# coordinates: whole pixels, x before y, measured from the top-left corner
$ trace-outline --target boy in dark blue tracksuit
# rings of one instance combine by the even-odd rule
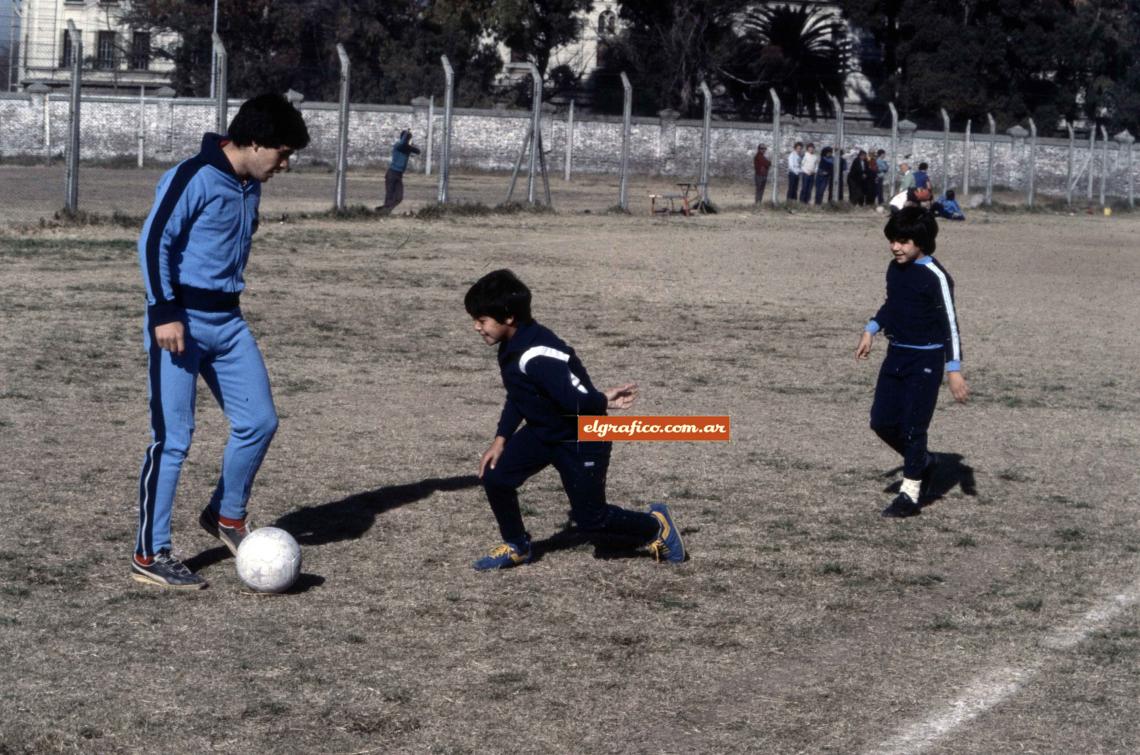
[[[277,420],[264,361],[242,315],[239,302],[253,233],[257,230],[261,184],[288,166],[293,152],[308,145],[309,136],[301,114],[280,94],[265,94],[244,102],[225,136],[204,134],[200,153],[163,174],[137,246],[147,302],[143,341],[148,355],[148,380],[152,438],[140,474],[138,528],[131,574],[137,581],[169,588],[200,589],[207,583],[172,554],[170,519],[181,467],[191,443],[198,376],[203,377],[232,426],[215,492],[199,518],[200,525],[234,552],[248,531],[245,511],[252,483],[276,429]]]
[[[856,359],[867,359],[875,334],[882,330],[891,342],[880,372],[870,416],[870,425],[880,438],[904,458],[902,490],[881,514],[886,517],[907,517],[921,513],[920,500],[924,482],[928,481],[937,458],[927,452],[927,429],[932,418],[945,367],[951,396],[962,404],[968,399],[969,388],[961,372],[961,344],[953,294],[954,280],[933,256],[938,228],[932,213],[919,207],[905,207],[889,220],[884,230],[894,258],[886,274],[887,301],[866,326],[856,351]]]
[[[466,294],[465,307],[474,320],[474,328],[488,345],[498,344],[498,360],[507,396],[493,443],[480,460],[479,473],[504,542],[474,564],[476,570],[504,569],[528,562],[532,558],[531,541],[522,520],[516,489],[527,479],[551,464],[558,470],[571,505],[571,516],[585,533],[619,535],[647,543],[657,559],[681,563],[686,557],[681,537],[665,504],[653,503],[646,514],[607,504],[605,488],[611,449],[610,442],[577,442],[577,416],[604,415],[607,409],[627,409],[637,397],[637,385],[632,383],[602,392],[597,390],[575,352],[548,329],[531,319],[531,292],[510,270],[497,270],[477,281]]]

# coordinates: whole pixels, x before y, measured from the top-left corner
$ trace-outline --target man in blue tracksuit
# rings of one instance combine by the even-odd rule
[[[875,333],[885,332],[890,342],[877,382],[869,423],[878,436],[904,458],[902,489],[881,515],[900,518],[921,514],[921,497],[937,462],[936,455],[927,453],[927,435],[945,368],[950,393],[957,402],[965,403],[970,390],[961,372],[962,353],[951,276],[933,256],[938,228],[932,213],[919,207],[907,206],[891,217],[884,230],[894,259],[888,269],[886,279],[886,301],[865,328],[855,354],[859,361],[868,357]]]
[[[197,377],[201,375],[221,406],[232,428],[224,453],[220,481],[198,521],[234,553],[247,532],[246,507],[251,485],[278,424],[268,377],[258,346],[243,319],[239,304],[252,237],[257,228],[261,183],[288,166],[292,153],[308,144],[309,136],[301,114],[281,95],[265,94],[245,102],[229,126],[228,135],[204,134],[200,153],[163,174],[137,246],[147,302],[143,342],[147,352],[152,441],[146,453],[140,477],[138,533],[132,563],[132,576],[138,581],[170,588],[201,589],[207,584],[172,554],[170,526],[174,495],[193,432]]]
[[[474,328],[487,345],[497,345],[499,366],[507,395],[493,443],[480,459],[479,474],[504,542],[473,564],[480,571],[508,568],[528,562],[532,559],[531,539],[523,524],[517,490],[526,480],[548,466],[556,467],[571,505],[571,516],[581,530],[591,535],[617,535],[647,544],[657,559],[677,563],[685,560],[684,543],[664,503],[652,503],[647,514],[607,504],[605,487],[612,443],[606,442],[577,442],[577,416],[604,415],[607,409],[627,409],[637,397],[636,383],[598,392],[574,350],[531,317],[531,291],[509,270],[496,270],[480,278],[465,295],[465,308],[474,320]]]
[[[411,144],[412,132],[408,130],[403,130],[393,145],[389,167],[385,175],[385,195],[384,204],[379,209],[390,213],[403,201],[403,177],[406,170],[409,156],[420,153],[420,149]]]

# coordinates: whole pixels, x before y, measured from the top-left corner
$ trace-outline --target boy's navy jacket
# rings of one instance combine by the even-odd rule
[[[257,228],[261,183],[255,180],[240,181],[222,150],[223,136],[208,133],[203,136],[200,153],[168,170],[159,181],[154,204],[143,227],[138,244],[138,253],[148,301],[148,322],[152,327],[180,319],[183,308],[206,309],[233,308],[244,285],[243,275],[250,251],[252,236]]]
[[[540,440],[551,443],[577,440],[577,415],[605,415],[608,402],[605,395],[594,387],[582,363],[571,348],[546,327],[532,321],[519,327],[513,337],[500,343],[498,357],[503,383],[508,394],[495,434],[508,439],[524,419]]]
[[[420,154],[420,149],[410,144],[411,136],[410,132],[404,131],[393,146],[391,159],[389,167],[392,171],[399,172],[405,172],[409,154]]]
[[[954,282],[950,275],[934,257],[928,256],[905,264],[890,263],[886,276],[886,301],[865,328],[869,333],[884,331],[893,346],[920,349],[944,349],[947,371],[960,371],[962,356],[957,317],[953,297]]]

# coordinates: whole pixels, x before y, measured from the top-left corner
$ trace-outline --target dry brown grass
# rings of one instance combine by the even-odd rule
[[[300,174],[267,187],[265,218],[253,252],[243,306],[267,358],[282,422],[251,501],[256,521],[285,525],[303,542],[306,574],[296,594],[263,600],[242,594],[229,557],[196,528],[195,516],[214,483],[226,428],[205,391],[174,517],[175,543],[212,582],[194,596],[145,589],[128,579],[137,474],[148,433],[140,289],[132,231],[114,225],[5,231],[0,234],[0,502],[0,752],[538,752],[854,752],[873,749],[903,726],[945,706],[969,680],[999,665],[1040,669],[1018,694],[932,745],[931,752],[1133,752],[1140,696],[1136,605],[1071,649],[1051,652],[1042,639],[1138,580],[1137,484],[1138,220],[1127,217],[980,215],[942,230],[938,254],[955,276],[973,404],[959,408],[944,396],[932,428],[933,448],[962,455],[960,481],[915,521],[880,520],[896,461],[865,427],[876,369],[851,359],[861,324],[879,303],[887,260],[878,215],[751,212],[745,185],[723,188],[727,213],[691,219],[590,214],[274,221],[328,203],[289,182],[330,178]],[[536,292],[536,315],[576,347],[599,385],[639,379],[644,413],[732,415],[731,444],[619,444],[609,478],[612,501],[637,506],[666,499],[676,513],[694,558],[678,569],[620,556],[561,535],[567,509],[553,473],[532,480],[523,495],[532,534],[551,540],[537,564],[496,575],[474,574],[468,563],[495,540],[493,520],[471,475],[493,429],[502,395],[492,353],[475,337],[461,305],[464,288],[484,271],[510,265]],[[93,210],[143,213],[150,192],[137,183]],[[555,202],[581,211],[608,187],[583,181]],[[506,190],[503,176],[466,178],[468,201]],[[409,211],[430,200],[432,183],[420,176],[410,188]]]

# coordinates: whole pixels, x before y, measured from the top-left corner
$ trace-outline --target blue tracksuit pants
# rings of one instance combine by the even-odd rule
[[[225,312],[186,310],[185,323],[185,350],[179,357],[158,347],[148,322],[143,339],[148,356],[148,376],[152,439],[141,469],[139,493],[139,527],[135,553],[146,558],[171,546],[170,523],[173,502],[182,465],[193,438],[197,377],[202,376],[230,423],[231,431],[223,456],[221,476],[209,504],[212,509],[224,517],[243,519],[252,484],[278,424],[265,365],[258,347],[238,309]]]
[[[526,480],[551,464],[558,470],[571,506],[571,516],[579,528],[586,532],[617,535],[648,542],[658,535],[660,527],[658,521],[648,513],[629,511],[606,502],[606,479],[611,451],[610,442],[566,443],[546,443],[540,440],[530,428],[525,425],[510,438],[494,469],[486,467],[483,477],[484,487],[504,542],[519,543],[528,537],[520,511],[517,490]]]
[[[904,478],[919,479],[926,464],[927,450],[927,431],[936,406],[944,368],[945,356],[942,348],[928,350],[890,346],[880,371],[870,414],[870,426],[880,438],[904,458]]]

